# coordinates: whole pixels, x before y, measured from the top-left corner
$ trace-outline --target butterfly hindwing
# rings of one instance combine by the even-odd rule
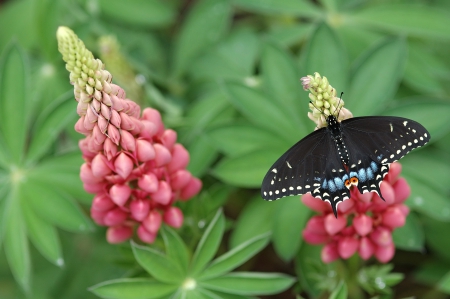
[[[358,117],[342,121],[341,126],[342,133],[344,140],[349,152],[349,168],[350,174],[356,174],[358,181],[358,188],[361,193],[375,191],[382,197],[379,187],[384,177],[388,172],[390,163],[397,161],[412,150],[426,144],[429,140],[430,136],[427,130],[423,126],[416,122],[405,118],[397,117],[391,117],[376,116],[372,117]]]

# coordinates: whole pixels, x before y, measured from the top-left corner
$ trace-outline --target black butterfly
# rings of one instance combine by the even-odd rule
[[[384,177],[388,172],[391,163],[398,160],[414,149],[425,145],[430,139],[430,134],[421,124],[409,119],[398,117],[373,116],[352,118],[338,122],[335,116],[331,115],[326,118],[328,126],[313,132],[294,145],[275,162],[264,178],[261,190],[261,196],[266,200],[275,200],[286,196],[310,193],[314,196],[330,202],[335,216],[337,217],[337,204],[350,197],[350,186],[356,186],[360,193],[375,192],[383,199],[380,190],[380,185]]]

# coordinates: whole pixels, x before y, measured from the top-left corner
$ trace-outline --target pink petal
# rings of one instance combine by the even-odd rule
[[[375,255],[378,260],[382,263],[386,263],[392,259],[395,253],[395,245],[392,243],[389,244],[385,246],[377,246],[375,251]]]
[[[133,130],[135,125],[133,121],[129,115],[123,112],[121,112],[119,113],[121,120],[121,129],[131,131],[129,130]]]
[[[170,173],[172,173],[180,169],[185,169],[189,162],[189,154],[187,150],[180,144],[175,144],[173,147],[172,154],[172,158],[170,162],[167,166],[168,169]]]
[[[103,181],[104,178],[102,177],[95,176],[91,168],[91,166],[86,163],[83,163],[80,170],[80,178],[83,183],[92,184],[98,183]]]
[[[344,259],[346,259],[350,257],[357,251],[359,244],[358,240],[353,237],[346,236],[339,239],[338,244],[338,251],[340,256]]]
[[[394,203],[395,201],[395,195],[393,187],[387,182],[385,181],[383,181],[380,186],[380,190],[383,197],[386,203],[386,204],[390,205]]]
[[[108,242],[109,243],[114,244],[121,243],[131,238],[133,232],[132,228],[128,226],[120,225],[121,226],[109,227],[106,234],[106,238]]]
[[[161,142],[164,146],[170,150],[172,150],[173,147],[177,139],[177,133],[174,131],[170,129],[166,129],[160,138]]]
[[[147,243],[152,244],[156,238],[156,233],[152,233],[147,231],[143,225],[140,225],[137,230],[137,234],[140,239],[144,242]]]
[[[149,173],[142,175],[138,180],[138,186],[143,190],[150,193],[153,193],[157,191],[159,186],[159,181],[155,174],[154,174],[150,172]]]
[[[389,207],[387,210],[386,209],[382,215],[382,224],[387,227],[392,229],[403,226],[405,224],[406,220],[406,216],[398,206],[391,206],[393,207]]]
[[[165,181],[160,181],[157,191],[151,194],[151,197],[154,201],[163,205],[165,205],[169,204],[172,198],[172,191],[170,185]]]
[[[116,155],[118,151],[117,146],[110,140],[112,139],[107,138],[104,143],[103,146],[103,148],[105,155],[110,162]]]
[[[128,185],[124,184],[115,184],[110,188],[109,193],[111,200],[119,206],[124,206],[125,204],[128,200],[131,194],[131,189]]]
[[[172,158],[171,154],[168,149],[161,144],[157,143],[156,142],[153,146],[155,151],[155,159],[156,167],[160,167],[166,165],[170,162]]]
[[[341,231],[346,226],[347,222],[347,218],[342,216],[341,216],[337,218],[332,214],[328,214],[324,219],[324,223],[325,229],[329,235],[334,235]]]
[[[120,134],[121,134],[120,139],[120,146],[125,150],[130,152],[134,152],[136,148],[136,141],[133,135],[127,131],[126,130],[122,130]]]
[[[369,238],[365,237],[364,237],[360,240],[358,252],[362,259],[363,258],[365,260],[369,259],[374,253],[375,249],[375,246]]]
[[[105,140],[107,137],[106,135],[101,132],[98,126],[95,126],[93,129],[92,133],[92,137],[97,145],[102,145]]]
[[[119,144],[121,137],[121,136],[118,129],[113,125],[111,124],[109,124],[107,128],[108,128],[107,131],[109,138],[114,144],[119,145]]]
[[[103,193],[101,194],[97,194],[94,198],[93,200],[91,209],[99,211],[107,211],[111,209],[115,206],[115,204],[110,198],[108,194]]]
[[[106,213],[106,214],[103,220],[106,226],[116,226],[122,224],[126,219],[128,215],[127,213],[118,207],[110,211]]]
[[[162,217],[160,213],[156,210],[152,210],[142,222],[142,224],[148,232],[155,234],[159,231],[162,221]]]
[[[392,243],[392,235],[390,230],[382,226],[377,226],[374,231],[369,235],[371,240],[378,246],[386,246]]]
[[[409,185],[405,178],[399,178],[393,186],[395,195],[395,202],[397,203],[401,203],[405,201],[410,195],[411,194],[411,190]]]
[[[155,124],[152,122],[144,119],[140,121],[142,122],[143,127],[140,133],[140,137],[147,139],[151,139],[156,133],[157,132],[157,128]]]
[[[151,121],[156,127],[157,128],[156,133],[158,135],[163,133],[164,129],[164,125],[162,121],[160,113],[156,110],[151,108],[145,108],[142,114],[142,118],[146,120]]]
[[[360,214],[356,216],[355,216],[353,220],[353,226],[356,232],[361,236],[365,236],[371,232],[372,230],[373,223],[373,219],[367,215],[365,214]]]
[[[308,193],[301,196],[301,201],[307,206],[311,209],[318,212],[327,212],[331,211],[331,208],[329,204],[317,198],[315,198],[310,194]]]
[[[109,168],[109,163],[105,156],[103,154],[99,153],[94,157],[92,161],[91,166],[92,171],[94,175],[95,176],[100,178],[109,175],[112,171],[110,167]]]
[[[130,157],[129,157],[123,152],[118,155],[118,156],[114,162],[115,172],[120,176],[125,179],[129,176],[133,168],[133,163]]]
[[[199,193],[202,187],[202,182],[200,179],[193,177],[191,177],[191,178],[187,186],[186,186],[181,190],[180,197],[181,200],[187,200],[191,198]]]
[[[190,172],[184,169],[182,169],[177,171],[171,175],[171,183],[172,189],[177,190],[179,190],[183,188],[188,185],[188,184],[191,180],[192,176]]]
[[[183,215],[182,211],[178,208],[172,206],[167,209],[164,214],[163,219],[165,223],[172,227],[177,228],[181,227],[183,222]]]
[[[321,258],[324,263],[330,263],[339,258],[338,248],[336,243],[327,243],[322,249],[321,254]]]
[[[146,218],[149,213],[150,207],[150,202],[149,200],[141,199],[137,199],[130,202],[130,210],[133,218],[138,221],[142,221]]]
[[[146,162],[151,160],[155,158],[155,150],[152,144],[146,140],[138,139],[136,142],[136,153],[138,161],[142,162]]]

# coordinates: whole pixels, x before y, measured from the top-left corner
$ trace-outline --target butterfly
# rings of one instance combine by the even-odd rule
[[[430,133],[420,124],[410,119],[390,116],[371,116],[350,118],[339,122],[333,114],[326,117],[327,126],[317,130],[308,135],[295,144],[274,163],[265,176],[262,183],[261,194],[263,199],[271,201],[287,196],[310,193],[314,196],[330,203],[335,217],[337,217],[337,207],[339,203],[350,197],[350,189],[353,185],[360,193],[375,192],[383,199],[380,189],[380,185],[384,177],[388,173],[390,164],[400,159],[412,150],[425,145],[430,139]]]

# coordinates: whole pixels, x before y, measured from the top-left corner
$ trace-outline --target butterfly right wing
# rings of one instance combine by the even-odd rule
[[[344,184],[347,174],[338,155],[335,145],[327,128],[322,128],[308,135],[293,146],[274,163],[264,178],[261,190],[261,195],[263,199],[271,201],[287,196],[310,193],[315,197],[320,198],[325,201],[329,201],[336,215],[337,204],[350,196],[348,190]]]

